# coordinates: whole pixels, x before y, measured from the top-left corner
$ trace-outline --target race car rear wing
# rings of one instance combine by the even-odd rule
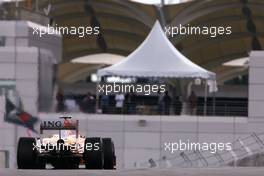
[[[78,136],[79,132],[79,121],[77,120],[74,122],[70,121],[72,120],[65,119],[64,121],[42,121],[40,125],[40,134],[43,134],[43,131],[46,130],[76,130],[76,136]]]

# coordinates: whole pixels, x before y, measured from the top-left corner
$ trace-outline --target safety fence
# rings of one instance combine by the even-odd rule
[[[187,102],[172,102],[168,104],[164,103],[160,104],[156,101],[151,101],[147,103],[141,102],[133,103],[129,103],[124,101],[121,107],[117,107],[115,101],[111,101],[105,105],[100,101],[97,106],[95,100],[87,103],[81,101],[74,103],[66,100],[65,102],[64,111],[69,112],[75,111],[77,106],[78,110],[76,111],[81,111],[85,113],[90,113],[95,114],[93,113],[110,114],[120,114],[143,115],[197,115],[201,116],[205,115],[210,116],[241,116],[243,117],[248,116],[248,104],[247,100],[226,100],[208,101],[206,105],[202,100],[199,100],[195,106],[193,106]],[[96,106],[98,107],[96,111]]]
[[[138,167],[145,168],[151,168],[160,167],[164,168],[177,167],[195,167],[193,168],[200,167],[221,167],[225,166],[236,167],[238,164],[238,162],[245,158],[255,157],[254,155],[264,153],[264,133],[255,134],[257,133],[253,133],[245,138],[239,138],[232,143],[232,150],[228,151],[227,150],[219,152],[211,153],[211,151],[194,151],[182,152],[174,157],[168,158],[165,156],[163,156],[159,159],[155,160],[151,158],[147,161],[138,165]]]

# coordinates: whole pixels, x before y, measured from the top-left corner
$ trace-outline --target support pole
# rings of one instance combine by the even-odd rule
[[[207,89],[207,80],[205,80],[205,84],[204,97],[204,112],[203,113],[205,117],[207,114],[207,94],[208,90]]]
[[[16,20],[18,20],[19,12],[18,13],[19,7],[19,1],[17,0],[15,2],[15,16]]]
[[[18,33],[17,28],[18,30],[17,19],[15,22],[15,33],[14,46],[15,52],[14,56],[15,60],[15,81],[17,85],[17,64],[18,64],[17,61],[17,31]],[[14,143],[15,141],[14,145],[15,147],[14,146],[16,157],[17,153],[17,150],[18,146],[17,148],[18,136],[18,127],[19,126],[15,125],[14,134]],[[15,159],[15,169],[17,166],[17,162]],[[15,88],[16,93],[18,91],[17,88],[17,86]]]
[[[96,87],[96,102],[95,113],[97,114],[99,107],[99,94],[98,90],[99,86],[99,80],[97,80]]]
[[[166,27],[166,22],[164,9],[165,5],[165,0],[161,0],[160,4],[156,6],[159,13],[159,18],[161,25],[164,31],[164,29],[165,25]]]
[[[216,111],[216,95],[214,90],[213,95],[213,114],[215,117]]]
[[[38,12],[39,12],[39,0],[36,0],[35,3],[35,11]]]

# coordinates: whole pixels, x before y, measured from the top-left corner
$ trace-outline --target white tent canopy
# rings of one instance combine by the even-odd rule
[[[195,64],[188,59],[179,52],[171,43],[167,38],[159,22],[157,21],[149,34],[143,43],[132,53],[126,58],[120,62],[114,65],[101,69],[97,71],[98,76],[112,76],[135,77],[146,77],[169,78],[198,78],[215,80],[215,73],[206,70]]]

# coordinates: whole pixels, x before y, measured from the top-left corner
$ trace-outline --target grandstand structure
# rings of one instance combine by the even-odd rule
[[[199,85],[192,85],[198,97],[198,108],[195,115],[180,114],[168,116],[162,116],[152,112],[129,115],[101,114],[101,112],[86,113],[78,112],[66,112],[81,121],[81,131],[84,135],[112,137],[116,145],[117,153],[117,169],[158,166],[163,167],[210,167],[231,165],[236,166],[235,160],[241,164],[242,159],[262,152],[263,147],[264,101],[263,93],[264,87],[263,73],[264,65],[263,59],[264,35],[263,14],[264,6],[263,0],[198,0],[182,1],[176,4],[147,4],[126,0],[24,0],[20,1],[6,1],[0,2],[0,92],[0,117],[4,116],[5,110],[5,99],[4,94],[9,91],[18,92],[26,110],[42,119],[54,119],[62,114],[55,112],[54,104],[58,88],[63,89],[66,96],[75,96],[76,100],[82,99],[87,92],[96,93],[96,83],[91,79],[98,69],[119,62],[135,50],[144,40],[150,31],[157,18],[164,28],[168,26],[176,27],[180,25],[191,26],[215,26],[232,27],[231,35],[213,37],[202,35],[176,35],[168,38],[177,50],[193,62],[206,69],[216,73],[219,91],[213,94],[209,94],[208,101],[207,117],[202,116],[204,101],[203,87]],[[217,155],[211,155],[194,151],[177,153],[177,158],[163,151],[163,144],[167,141],[176,141],[180,139],[201,142],[234,142],[233,152],[227,152]],[[0,119],[0,151],[0,167],[16,167],[16,144],[18,136],[29,136],[25,128],[6,123]],[[100,34],[87,37],[80,37],[76,35],[46,35],[40,38],[32,33],[35,26],[53,26],[76,27],[83,26],[100,27]],[[176,92],[176,96],[186,95],[186,82],[182,82],[183,86],[177,81],[169,81],[171,93]],[[151,103],[157,101],[157,97],[137,96],[140,106],[148,104],[150,108],[157,106]],[[85,64],[73,62],[81,58],[85,58],[89,61]]]
[[[236,59],[248,57],[251,50],[261,50],[264,44],[263,33],[263,26],[262,22],[263,18],[263,2],[260,0],[246,1],[248,0],[236,0],[208,1],[204,0],[198,1],[193,1],[170,5],[166,5],[162,7],[162,13],[160,13],[159,6],[155,5],[149,5],[128,1],[110,1],[106,0],[90,1],[84,1],[80,0],[74,1],[68,1],[56,0],[51,2],[48,0],[38,1],[38,7],[37,12],[43,14],[43,9],[47,7],[51,4],[51,10],[48,16],[57,24],[63,26],[77,26],[100,25],[103,34],[98,37],[90,37],[80,38],[77,36],[64,36],[63,45],[63,61],[60,66],[59,77],[62,81],[66,80],[72,73],[90,71],[97,67],[79,65],[71,66],[70,60],[87,55],[105,53],[111,53],[126,56],[136,49],[148,34],[156,19],[162,20],[164,25],[177,26],[180,24],[186,25],[187,24],[201,26],[205,25],[212,26],[232,26],[232,35],[228,36],[220,36],[215,38],[211,38],[207,36],[192,36],[188,35],[182,36],[176,36],[170,39],[174,46],[184,54],[188,58],[194,62],[216,73],[220,84],[242,75],[247,75],[247,69],[224,67],[223,63]],[[28,9],[27,2],[21,2],[18,7]],[[36,10],[34,2],[30,8],[34,11]],[[10,6],[14,7],[15,4],[5,6]]]

